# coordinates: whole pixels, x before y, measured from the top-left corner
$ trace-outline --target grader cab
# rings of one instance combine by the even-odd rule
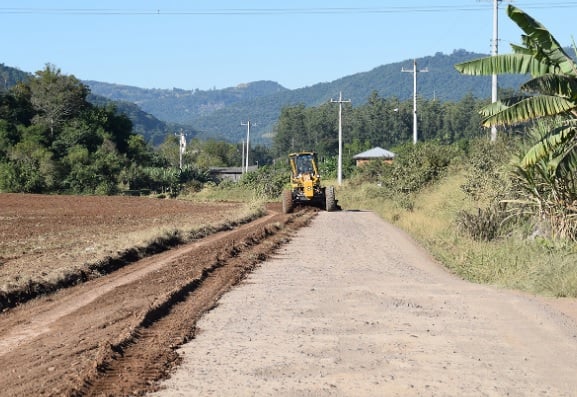
[[[319,171],[317,156],[316,152],[300,152],[289,154],[289,163],[291,170],[290,189],[286,189],[283,193],[282,201],[284,214],[292,211],[296,205],[313,205],[330,211],[334,211],[338,209],[334,187],[330,186],[325,187],[321,186],[321,177]]]

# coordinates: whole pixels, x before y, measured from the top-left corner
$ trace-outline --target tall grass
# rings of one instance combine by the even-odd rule
[[[508,235],[489,241],[476,241],[468,235],[459,231],[457,221],[460,211],[473,211],[478,203],[467,196],[460,187],[466,182],[465,172],[454,169],[445,177],[436,183],[407,197],[396,196],[390,197],[376,184],[366,183],[359,185],[345,183],[338,192],[339,203],[346,209],[359,209],[370,210],[409,233],[427,249],[440,262],[452,272],[471,282],[496,285],[501,287],[521,290],[541,295],[577,297],[577,245],[570,243],[556,243],[540,237],[530,238],[522,231],[512,231]],[[407,201],[413,204],[407,206]]]

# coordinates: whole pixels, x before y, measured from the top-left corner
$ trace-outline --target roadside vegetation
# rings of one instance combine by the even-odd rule
[[[466,145],[455,144],[447,146],[420,144],[406,151],[400,150],[398,158],[392,165],[376,163],[359,171],[339,193],[344,207],[372,209],[411,234],[452,271],[468,280],[560,297],[577,297],[577,181],[575,171],[577,167],[577,66],[545,28],[518,8],[508,5],[507,14],[524,32],[522,45],[513,46],[513,53],[486,58],[456,65],[460,72],[473,75],[489,75],[493,73],[529,74],[530,78],[521,88],[521,95],[503,100],[482,109],[484,127],[498,126],[515,127],[512,134],[501,133],[498,139],[469,140]]]
[[[510,161],[515,155],[505,140],[510,141],[510,136],[491,144],[482,138],[468,147],[419,144],[406,150],[420,156],[422,163],[412,165],[401,161],[391,165],[385,164],[362,168],[337,191],[339,202],[345,210],[371,210],[408,233],[427,249],[437,260],[457,275],[473,282],[491,284],[551,296],[577,297],[577,245],[572,238],[557,236],[537,212],[508,202],[510,198],[520,196],[514,166]],[[399,184],[399,174],[404,174],[406,181],[419,181],[419,184]],[[443,162],[429,167],[436,162],[439,155],[448,155]],[[428,164],[429,173],[424,177],[422,164]]]

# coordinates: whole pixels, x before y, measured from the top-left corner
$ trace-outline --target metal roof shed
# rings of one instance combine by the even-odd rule
[[[357,166],[361,165],[369,161],[376,160],[391,161],[395,158],[395,154],[387,150],[380,147],[375,147],[371,149],[353,156],[353,158],[356,162]]]

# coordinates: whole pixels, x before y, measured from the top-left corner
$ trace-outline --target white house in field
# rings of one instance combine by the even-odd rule
[[[375,160],[388,162],[392,162],[395,156],[395,154],[387,150],[380,147],[375,147],[371,149],[353,156],[353,158],[356,162],[356,166],[360,166],[370,161],[375,161]]]

